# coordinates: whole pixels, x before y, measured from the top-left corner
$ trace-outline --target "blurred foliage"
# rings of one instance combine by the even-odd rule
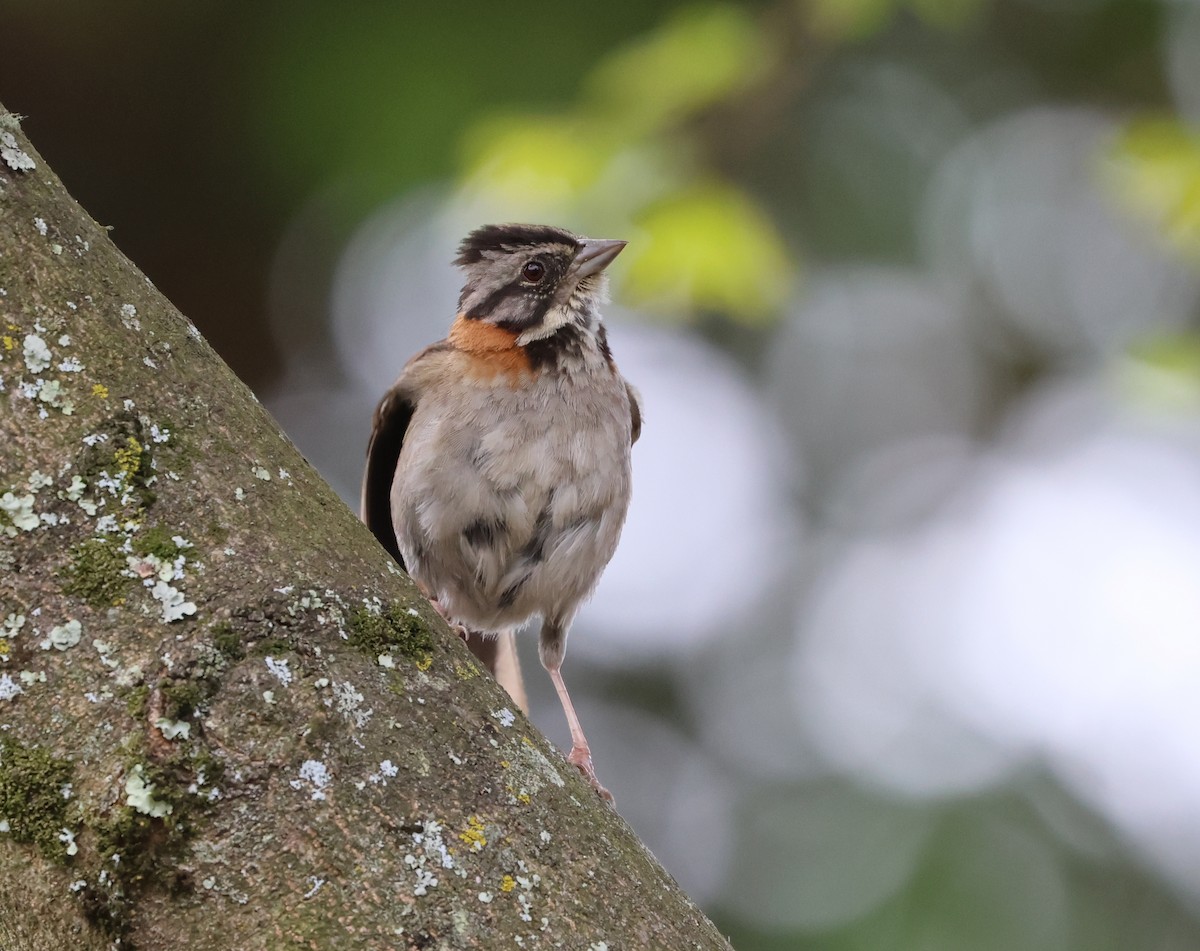
[[[696,112],[739,93],[770,72],[775,52],[755,19],[740,7],[711,5],[683,8],[653,31],[606,56],[591,72],[584,84],[584,107],[622,130],[625,136],[658,133],[683,121]]]
[[[813,30],[829,41],[840,42],[864,39],[882,30],[892,18],[908,11],[930,26],[952,29],[960,27],[983,6],[982,0],[814,0],[810,3],[800,0],[800,7],[811,10]]]
[[[777,312],[792,283],[792,259],[772,218],[741,185],[704,166],[701,148],[689,125],[713,106],[750,93],[770,75],[778,52],[761,22],[743,9],[729,5],[700,5],[677,11],[651,32],[603,57],[585,78],[573,108],[559,114],[493,116],[480,121],[466,134],[466,194],[486,208],[485,217],[579,221],[581,230],[604,233],[634,225],[638,231],[626,254],[623,297],[634,305],[679,319],[711,312],[742,322],[759,322]]]
[[[473,116],[511,106],[552,108],[564,104],[597,58],[640,29],[656,23],[673,0],[609,0],[603,17],[586,11],[568,11],[549,0],[528,0],[517,9],[487,2],[461,3],[453,16],[434,4],[329,4],[316,0],[293,0],[283,17],[256,6],[246,43],[256,54],[234,78],[257,91],[249,103],[256,151],[277,187],[308,189],[337,182],[345,210],[358,216],[417,184],[445,178],[465,123]]]
[[[1161,117],[1140,120],[1130,124],[1114,145],[1107,168],[1110,182],[1119,198],[1135,211],[1153,221],[1172,245],[1194,258],[1200,259],[1200,131],[1174,118]]]
[[[1129,401],[1152,410],[1193,414],[1200,410],[1200,336],[1195,333],[1153,338],[1140,342],[1120,365],[1118,382]]]
[[[645,207],[635,220],[649,239],[643,251],[634,256],[627,273],[626,291],[633,300],[655,301],[669,313],[686,314],[701,311],[729,314],[743,320],[761,319],[776,313],[783,302],[793,265],[781,247],[773,224],[745,192],[723,182],[697,182],[688,189],[680,189]]]

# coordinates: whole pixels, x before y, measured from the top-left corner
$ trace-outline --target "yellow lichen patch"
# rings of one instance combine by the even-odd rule
[[[507,769],[511,767],[511,763],[507,760],[501,760],[500,764],[502,768]]]
[[[469,817],[466,829],[458,834],[458,838],[469,846],[472,851],[480,851],[487,845],[483,823],[474,815]]]
[[[426,654],[416,660],[416,665],[419,671],[427,671],[432,666],[433,658],[432,654]]]
[[[109,396],[109,390],[107,386],[101,383],[97,383],[92,385],[92,394],[102,399],[107,399]]]
[[[0,344],[2,344],[4,349],[11,352],[15,347],[16,343],[14,337],[7,335],[0,337]]]
[[[507,893],[511,892],[515,889],[516,883],[512,876],[506,874],[502,879],[500,885],[501,891]]]
[[[0,655],[8,656],[11,652],[11,646],[9,640],[6,638],[0,638]]]
[[[531,796],[526,792],[522,792],[516,797],[519,802],[525,805],[529,805],[531,802]]]
[[[127,436],[125,447],[119,448],[114,451],[114,461],[119,469],[129,475],[137,473],[141,467],[142,455],[144,448],[137,438],[133,436]]]
[[[454,668],[456,676],[461,680],[466,681],[473,679],[478,676],[479,672],[477,667],[473,665],[464,664],[456,662]]]

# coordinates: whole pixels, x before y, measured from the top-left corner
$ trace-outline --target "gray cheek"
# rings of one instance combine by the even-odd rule
[[[536,302],[525,294],[519,294],[506,298],[497,305],[488,316],[488,320],[498,324],[517,328],[527,325],[532,319],[536,311]]]

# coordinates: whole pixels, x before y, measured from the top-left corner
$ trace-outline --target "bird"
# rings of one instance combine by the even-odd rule
[[[606,802],[614,799],[597,778],[590,749],[561,673],[570,626],[581,604],[591,595],[618,544],[632,492],[632,447],[642,432],[642,407],[637,390],[618,372],[599,309],[607,299],[606,269],[628,243],[624,240],[590,239],[557,227],[512,223],[478,227],[461,242],[454,262],[465,278],[448,336],[411,357],[375,409],[360,500],[362,521],[524,709],[523,689],[513,634],[540,617],[539,658],[561,701],[573,744],[567,757]]]

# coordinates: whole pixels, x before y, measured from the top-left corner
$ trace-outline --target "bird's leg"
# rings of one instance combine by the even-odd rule
[[[568,762],[578,768],[596,791],[604,800],[610,803],[614,802],[614,797],[599,781],[596,775],[589,746],[570,698],[559,668],[553,668],[548,670],[564,710],[572,737],[572,748],[567,757]]]
[[[546,619],[543,624],[539,647],[540,658],[552,681],[564,711],[572,738],[572,748],[566,759],[579,770],[603,799],[612,805],[614,797],[599,781],[596,775],[588,743],[561,674],[561,665],[565,648],[566,626]]]

